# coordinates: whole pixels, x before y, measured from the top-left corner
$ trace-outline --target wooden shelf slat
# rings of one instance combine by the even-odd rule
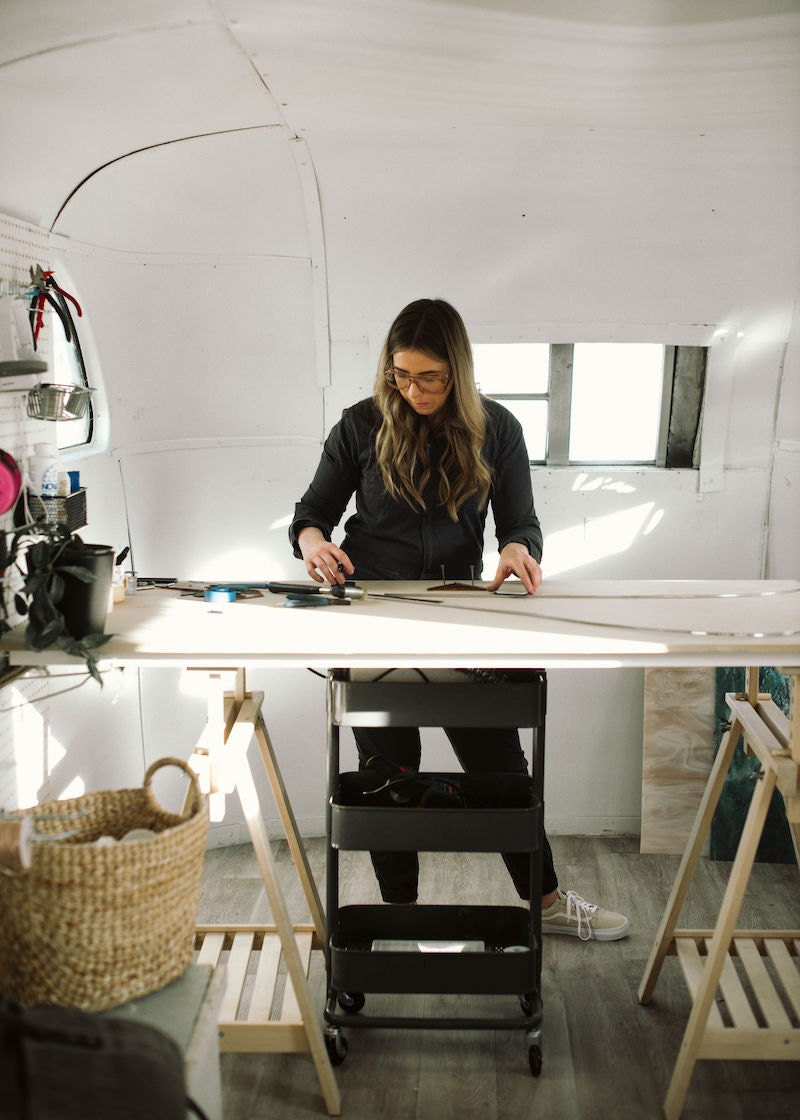
[[[742,962],[754,994],[768,1027],[782,1031],[791,1030],[791,1022],[784,1008],[779,995],[769,974],[759,950],[754,941],[747,939],[736,939],[734,944],[738,957]]]

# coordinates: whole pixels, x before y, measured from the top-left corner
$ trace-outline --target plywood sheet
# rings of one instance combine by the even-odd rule
[[[645,669],[641,852],[650,853],[679,854],[683,851],[703,793],[713,760],[713,737],[715,672],[712,667]]]

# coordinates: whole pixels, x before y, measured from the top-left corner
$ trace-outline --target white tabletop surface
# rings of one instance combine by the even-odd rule
[[[103,649],[104,658],[119,664],[251,666],[485,666],[489,667],[771,665],[788,668],[800,664],[800,581],[591,581],[546,579],[535,596],[513,594],[520,585],[507,581],[500,596],[484,591],[436,591],[433,583],[366,583],[369,598],[349,605],[310,609],[286,609],[284,596],[264,591],[262,596],[219,606],[166,589],[141,590],[114,606],[105,628],[114,635]],[[36,654],[26,649],[20,627],[0,642],[14,666],[75,663],[55,649]],[[378,598],[380,592],[419,596],[424,602]]]

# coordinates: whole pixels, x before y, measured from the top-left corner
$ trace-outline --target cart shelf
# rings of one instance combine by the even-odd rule
[[[457,791],[447,806],[398,804],[392,800],[390,789],[373,792],[384,784],[380,776],[369,772],[341,773],[331,804],[331,845],[340,850],[382,850],[478,852],[535,850],[540,830],[541,804],[536,795],[532,779],[524,775],[443,773],[419,775],[419,787],[437,792],[437,784]]]
[[[535,938],[531,947],[530,911],[524,907],[419,905],[414,907],[359,905],[340,907],[330,941],[332,986],[340,992],[503,994],[522,994],[537,988]],[[482,942],[486,948],[481,951],[373,950],[374,941],[391,941],[420,944]]]

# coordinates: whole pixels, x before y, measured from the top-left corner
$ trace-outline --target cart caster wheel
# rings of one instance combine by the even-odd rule
[[[539,1077],[542,1069],[542,1052],[541,1047],[535,1044],[531,1044],[528,1049],[528,1057],[531,1074],[535,1077]]]
[[[365,995],[362,993],[356,993],[340,992],[337,997],[340,1008],[347,1014],[356,1014],[362,1010],[365,1004]]]
[[[347,1039],[339,1031],[325,1034],[324,1039],[326,1049],[331,1065],[335,1067],[340,1065],[344,1062],[348,1052],[348,1048]]]

